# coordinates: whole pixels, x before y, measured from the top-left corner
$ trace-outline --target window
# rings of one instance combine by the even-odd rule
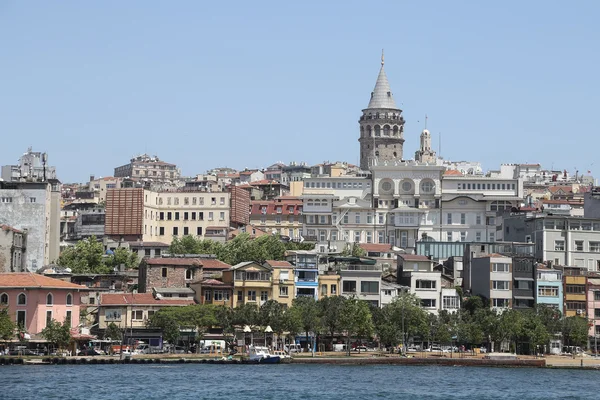
[[[374,282],[362,281],[361,284],[361,293],[374,294],[379,293],[379,282]]]
[[[161,271],[161,275],[164,279],[165,278],[168,276],[168,269],[165,267],[163,267]]]
[[[366,241],[367,243],[371,243],[373,242],[372,239],[372,233],[371,231],[367,231],[366,234]]]
[[[34,197],[30,197],[29,200],[30,203],[36,203],[36,198]]]
[[[24,310],[17,310],[16,314],[16,318],[17,326],[20,327],[25,327],[26,325],[26,311]]]
[[[453,240],[452,233],[453,232],[447,232],[446,236],[447,236],[446,240],[447,242],[451,242]]]
[[[510,272],[510,268],[508,263],[493,263],[492,266],[492,271],[495,272]]]
[[[53,296],[50,292],[49,294],[48,292],[46,300],[46,305],[53,305]]]
[[[180,214],[179,212],[175,212],[175,218],[173,219],[178,220],[180,219]]]
[[[452,215],[453,214],[449,213],[447,215],[447,224],[452,224]]]
[[[433,192],[434,186],[433,182],[429,181],[425,181],[421,183],[421,188],[422,192],[427,193]]]
[[[148,321],[149,320],[154,316],[155,312],[154,310],[148,310],[147,313],[148,317]]]
[[[254,290],[248,290],[247,295],[247,300],[250,301],[256,301],[256,291]]]
[[[279,289],[279,295],[282,297],[288,297],[289,295],[288,288],[289,290],[288,286],[280,286]]]
[[[600,301],[600,291],[594,291],[594,300],[596,301]]]
[[[186,280],[190,280],[194,279],[194,269],[190,268],[186,270],[185,274],[185,278]]]
[[[323,284],[321,286],[321,296],[326,296],[327,294],[327,285]]]
[[[482,239],[482,233],[479,231],[477,231],[475,237],[476,242],[480,242]]]
[[[143,310],[133,310],[132,313],[132,320],[143,320]]]
[[[225,205],[225,197],[220,197],[220,205]]]
[[[172,212],[167,212],[167,220],[172,220]]]
[[[204,292],[204,298],[205,302],[210,302],[212,298],[212,294],[210,290],[206,289]]]
[[[373,218],[372,214],[368,213],[366,217],[367,224],[372,224],[373,222]]]
[[[216,205],[216,197],[211,197],[211,205]]]
[[[344,293],[355,293],[356,291],[356,281],[344,281],[343,284],[343,288],[342,288]]]
[[[575,251],[584,251],[584,242],[580,240],[576,240],[575,243]]]
[[[68,293],[70,294],[67,294],[66,299],[66,305],[69,306],[73,305],[72,294]]]
[[[213,219],[213,212],[209,212],[208,219],[210,221],[214,220]]]
[[[383,182],[381,187],[383,191],[387,192],[391,191],[392,187],[392,184],[388,181],[384,181],[386,182]]]
[[[378,243],[385,243],[385,232],[383,231],[378,231]]]
[[[402,183],[402,189],[404,192],[408,192],[412,190],[412,184],[410,182],[406,181]]]
[[[510,287],[509,281],[493,281],[493,286],[492,286],[494,290],[509,290],[509,285]]]
[[[159,216],[159,220],[164,220],[165,214],[164,216],[164,212],[160,212]]]
[[[558,297],[558,293],[559,293],[558,287],[548,286],[539,286],[538,289],[538,296],[541,297]]]
[[[443,296],[443,308],[446,309],[455,309],[459,308],[459,300],[458,296]]]
[[[381,213],[379,213],[378,216],[378,224],[384,224],[384,215]]]
[[[354,234],[354,242],[358,243],[359,241],[360,243],[361,236],[361,232],[359,231],[355,231]]]
[[[196,220],[196,212],[191,212],[191,220]]]
[[[183,230],[183,235],[189,235],[189,229],[188,227],[184,227]]]
[[[466,240],[466,232],[460,232],[460,240],[461,242],[465,242]]]
[[[72,316],[72,312],[71,310],[67,310],[66,313],[65,322],[67,325],[67,326],[71,327]]]
[[[436,281],[426,280],[417,280],[416,283],[416,288],[419,289],[435,289],[436,287]]]
[[[266,302],[268,299],[268,292],[266,291],[261,291],[261,302]]]
[[[461,213],[460,216],[460,222],[462,225],[466,224],[466,215],[465,213]]]
[[[355,213],[355,222],[356,224],[360,224],[360,213]]]
[[[183,218],[184,220],[188,220],[189,218],[189,214],[188,212],[184,212],[184,216]]]
[[[327,231],[323,230],[320,230],[319,233],[319,241],[322,242],[326,241],[326,235]]]
[[[197,227],[197,234],[198,236],[202,236],[202,227]]]
[[[338,294],[337,293],[337,285],[335,284],[331,284],[333,285],[330,285],[331,294],[334,295]]]
[[[159,230],[159,235],[163,236],[165,233],[165,229],[164,227],[160,227]]]
[[[237,292],[237,300],[238,302],[242,302],[243,300],[243,293],[241,290]]]
[[[476,215],[476,225],[481,225],[481,215]]]
[[[509,307],[509,299],[504,299],[496,298],[492,300],[492,306],[498,308],[505,308]]]
[[[344,215],[343,219],[343,223],[346,224],[350,223],[349,222],[349,218],[347,214],[345,215]]]
[[[436,306],[436,300],[434,299],[421,299],[421,306],[425,308],[435,308]]]
[[[590,241],[589,244],[589,252],[600,252],[600,242],[594,242]]]
[[[178,227],[173,227],[172,230],[172,234],[173,236],[177,236],[178,234]]]
[[[565,249],[565,241],[563,240],[555,240],[555,244],[554,245],[555,251],[564,251]]]
[[[571,294],[585,294],[585,285],[566,285],[566,293]]]
[[[0,296],[0,305],[8,305],[9,299],[7,294],[6,293],[2,293]]]
[[[225,219],[225,212],[220,212],[219,215],[219,219],[220,221],[224,221]]]
[[[47,311],[46,312],[46,326],[48,326],[52,321],[52,312],[53,311],[49,310]]]

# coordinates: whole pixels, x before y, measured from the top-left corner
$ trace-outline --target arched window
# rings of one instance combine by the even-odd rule
[[[18,305],[26,305],[27,301],[27,296],[23,293],[22,293],[18,295],[17,302]]]
[[[374,128],[375,132],[375,136],[377,137],[381,136],[381,129],[379,125],[376,125]]]
[[[186,270],[186,280],[192,280],[194,277],[194,270],[191,268],[190,268]]]
[[[74,303],[73,302],[72,294],[68,293],[70,294],[67,294],[66,299],[66,305],[70,306]]]
[[[431,181],[430,180],[426,180],[421,183],[421,191],[425,193],[429,193],[433,192],[434,188],[434,183]]]
[[[367,131],[367,136],[370,137],[372,136],[372,130],[370,125],[366,127]]]
[[[393,129],[393,136],[398,136],[399,131],[397,126],[394,126]]]
[[[390,129],[389,125],[385,125],[383,129],[383,132],[384,136],[389,136],[390,134]]]
[[[360,133],[361,137],[364,137],[364,127],[361,126],[360,129]]]
[[[6,293],[2,293],[0,296],[0,305],[8,305],[8,303],[9,299],[7,294]]]
[[[48,305],[53,305],[53,295],[50,293],[48,293],[46,303]]]

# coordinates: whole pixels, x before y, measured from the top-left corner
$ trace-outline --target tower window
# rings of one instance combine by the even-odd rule
[[[379,151],[376,151],[375,154],[376,157],[379,157]]]

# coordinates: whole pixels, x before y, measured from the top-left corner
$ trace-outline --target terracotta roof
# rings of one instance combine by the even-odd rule
[[[167,298],[155,299],[152,293],[111,293],[107,294],[102,294],[100,300],[100,306],[115,305],[154,305],[181,306],[190,305],[195,303],[193,299],[179,298]]]
[[[228,264],[221,261],[217,259],[200,259],[201,265],[204,269],[221,270],[229,269],[232,266]]]
[[[169,247],[170,245],[165,243],[159,242],[149,242],[151,241],[146,242],[136,241],[131,241],[133,242],[128,242],[129,246],[132,247]]]
[[[382,244],[367,243],[363,243],[358,245],[363,249],[368,252],[373,252],[388,253],[393,252],[391,248],[390,244]]]
[[[399,255],[403,260],[408,261],[431,261],[427,256],[410,254],[401,254]]]
[[[0,276],[0,288],[46,288],[67,289],[86,290],[89,289],[85,286],[75,284],[61,280],[48,277],[43,275],[31,273],[2,273]]]
[[[202,265],[202,259],[198,258],[150,258],[145,261],[149,265],[166,265],[181,266]]]
[[[251,186],[270,185],[283,185],[279,182],[274,180],[270,180],[262,179],[264,180],[259,180],[251,182],[250,183]]]
[[[248,170],[246,171],[242,171],[238,174],[241,176],[242,175],[250,175],[256,172],[258,172],[258,170]]]
[[[268,201],[252,201],[250,215],[271,215],[275,214],[280,215],[300,215],[302,211],[302,202],[297,199],[292,200],[282,199],[279,201],[274,200]],[[281,208],[281,212],[277,213],[278,207]],[[265,208],[265,214],[261,211]],[[292,209],[290,212],[290,208]]]
[[[286,261],[272,260],[267,260],[264,262],[268,264],[272,267],[292,267],[294,266],[290,263]]]
[[[446,176],[463,176],[463,175],[460,171],[456,170],[446,170],[443,175]]]
[[[4,230],[5,231],[11,231],[17,233],[23,233],[23,231],[17,229],[11,226],[5,224],[1,224],[3,225],[0,225],[0,229]]]
[[[231,285],[215,279],[205,279],[199,282],[202,286],[222,287],[223,288],[232,288],[233,286]]]

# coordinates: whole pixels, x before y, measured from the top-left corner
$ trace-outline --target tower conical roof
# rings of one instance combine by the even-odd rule
[[[393,109],[397,109],[386,74],[384,69],[384,65],[383,56],[382,57],[381,68],[369,103],[367,109],[375,109],[382,108]]]

